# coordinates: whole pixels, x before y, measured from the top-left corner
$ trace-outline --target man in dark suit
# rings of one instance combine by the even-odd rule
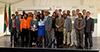
[[[16,30],[16,26],[17,28],[16,23],[17,19],[16,21],[15,16],[16,15],[12,14],[12,19],[9,20],[9,31],[11,34],[11,47],[13,43],[12,41],[12,37],[14,34],[14,44],[16,45],[17,44],[16,39],[16,32],[19,30]]]
[[[90,50],[93,46],[92,37],[92,34],[94,30],[94,18],[93,20],[90,16],[90,12],[85,13],[87,14],[86,22],[85,33],[85,47],[88,48],[88,44],[90,46]],[[87,43],[89,42],[89,44]],[[88,40],[89,38],[89,41]]]

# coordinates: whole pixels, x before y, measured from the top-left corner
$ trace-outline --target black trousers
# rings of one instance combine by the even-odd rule
[[[64,44],[63,43],[63,32],[60,32],[56,31],[56,35],[57,41],[57,46]]]
[[[11,43],[13,38],[12,38],[14,35],[14,41],[15,43],[17,39],[16,34],[17,33],[16,28],[12,28],[11,37]]]
[[[18,32],[17,34],[17,38],[18,48],[20,44],[20,40],[19,40],[21,36],[21,32]],[[22,41],[21,40],[21,42],[22,42]]]
[[[91,33],[85,33],[85,46],[88,47],[88,44],[91,48],[93,46],[92,35]],[[89,45],[88,43],[89,41]]]
[[[32,46],[32,42],[36,43],[37,41],[37,39],[38,31],[33,31],[35,32],[31,31],[31,39],[30,46]]]
[[[24,46],[28,46],[29,35],[28,37],[29,33],[28,29],[22,29],[22,35],[21,36],[22,42],[21,46],[24,47]]]

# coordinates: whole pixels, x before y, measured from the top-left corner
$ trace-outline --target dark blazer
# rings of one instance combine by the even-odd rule
[[[90,33],[92,32],[90,31],[94,31],[94,19],[93,19],[90,17],[87,21],[87,17],[86,20],[85,18],[86,22],[85,32]]]
[[[20,24],[21,22],[18,18],[16,21],[16,30],[19,30],[20,32]]]
[[[9,31],[10,29],[12,33],[13,31],[12,27],[13,29],[12,24],[12,19],[10,19],[9,22]],[[16,24],[17,20],[15,18],[15,29],[17,26],[17,22]]]

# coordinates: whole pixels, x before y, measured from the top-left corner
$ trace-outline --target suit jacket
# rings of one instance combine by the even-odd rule
[[[13,29],[12,24],[12,19],[10,19],[9,22],[9,31],[10,29],[12,33],[13,31],[12,27]],[[18,27],[16,22],[17,20],[15,18],[15,28],[17,28]]]
[[[51,29],[51,20],[48,20],[52,17],[48,16],[47,20],[45,22],[45,31],[49,31],[47,30]]]
[[[90,31],[94,31],[94,19],[90,18],[89,17],[88,21],[86,17],[86,23],[85,32],[90,33],[92,32]]]
[[[18,18],[16,21],[16,30],[19,30],[20,32],[20,22],[21,22]]]
[[[80,22],[80,32],[82,34],[84,34],[84,30],[86,22],[85,23],[85,19],[82,18]],[[79,32],[78,30],[79,26],[78,28],[79,23],[79,19],[77,17],[74,22],[75,30],[77,34]]]
[[[69,18],[64,19],[66,20],[66,27],[65,25],[66,28],[67,33],[68,31],[73,29],[72,28],[71,19]],[[65,22],[64,21],[64,23],[65,23]]]
[[[63,32],[63,31],[64,19],[65,18],[61,17],[58,23],[58,18],[56,18],[55,22],[56,20],[55,25],[55,26],[58,25],[60,27],[58,28],[59,29],[55,28],[56,32],[58,30],[59,32]]]

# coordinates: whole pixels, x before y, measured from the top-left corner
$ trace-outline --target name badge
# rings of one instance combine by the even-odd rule
[[[72,24],[74,24],[74,21],[72,21]]]

